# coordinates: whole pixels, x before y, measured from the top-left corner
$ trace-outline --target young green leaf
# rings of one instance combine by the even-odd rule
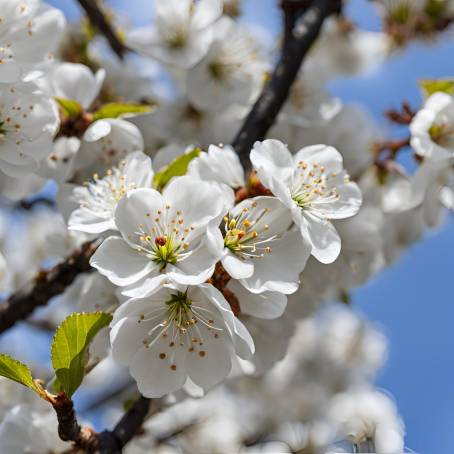
[[[133,114],[149,112],[152,108],[152,106],[132,103],[106,103],[98,110],[93,114],[93,119],[94,121],[107,118],[116,118]]]
[[[77,101],[69,99],[61,98],[56,97],[55,99],[63,111],[64,115],[68,118],[74,118],[81,114],[83,112],[83,108],[82,107]]]
[[[426,98],[437,92],[441,92],[446,93],[450,95],[454,95],[454,79],[440,79],[438,80],[421,80],[419,83],[422,90]]]
[[[37,386],[34,381],[30,370],[28,366],[13,358],[9,356],[4,354],[0,354],[0,375],[9,379],[17,382],[23,385],[40,394],[41,394]]]
[[[166,184],[170,181],[171,178],[178,176],[182,176],[186,174],[189,164],[193,159],[199,156],[201,152],[202,152],[200,148],[196,148],[191,151],[187,153],[181,155],[176,158],[172,161],[165,167],[154,175],[153,184],[154,187],[159,190],[162,190]]]
[[[56,331],[51,348],[52,364],[62,391],[63,390],[70,398],[80,385],[83,379],[88,355],[88,348],[90,343],[98,332],[104,327],[108,325],[112,319],[112,315],[100,312],[94,313],[74,313],[65,319]]]

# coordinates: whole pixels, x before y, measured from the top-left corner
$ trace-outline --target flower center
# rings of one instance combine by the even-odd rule
[[[84,194],[79,194],[76,196],[80,206],[105,217],[110,217],[117,204],[124,195],[129,191],[137,188],[136,184],[132,182],[128,183],[126,177],[123,172],[126,162],[122,161],[117,167],[107,170],[105,178],[100,179],[97,173],[93,174],[93,181],[84,183],[87,190]]]
[[[338,177],[338,173],[326,173],[324,167],[315,163],[310,165],[302,161],[300,161],[296,172],[293,179],[291,194],[292,198],[301,209],[310,209],[314,208],[314,204],[321,199],[325,201],[335,201],[340,197],[335,185]],[[348,182],[348,178],[346,175],[345,182]]]
[[[190,242],[187,237],[195,227],[186,225],[181,210],[177,211],[177,215],[175,219],[169,215],[170,205],[166,205],[164,212],[158,209],[152,228],[147,229],[141,224],[137,233],[139,237],[140,244],[138,250],[148,256],[154,262],[161,266],[161,271],[165,269],[168,264],[174,265],[191,253],[188,249],[190,248]],[[147,218],[151,218],[151,213],[146,213]]]
[[[163,351],[157,354],[161,360],[167,359],[170,363],[170,368],[173,372],[177,369],[176,358],[176,348],[186,348],[189,353],[197,354],[204,359],[208,353],[204,348],[207,335],[212,336],[216,339],[220,339],[224,329],[216,325],[217,316],[210,310],[189,299],[187,291],[171,294],[169,300],[165,301],[165,306],[153,307],[149,312],[139,315],[137,323],[151,323],[152,327],[143,340],[144,348],[149,348],[157,342],[163,342],[162,347]]]
[[[237,255],[245,259],[254,258],[261,258],[267,253],[271,253],[271,247],[266,245],[277,237],[277,235],[270,235],[266,232],[269,230],[269,225],[260,223],[265,216],[269,214],[270,210],[265,208],[257,213],[252,214],[250,209],[245,206],[239,216],[234,217],[226,216],[224,219],[225,225],[224,246]],[[255,208],[257,205],[254,201],[251,208]]]
[[[165,34],[165,42],[168,48],[172,50],[179,50],[185,47],[187,40],[187,28],[185,24],[181,24],[179,27],[172,30],[167,30]]]
[[[447,122],[441,122],[439,123],[433,123],[429,130],[429,134],[432,140],[436,143],[441,146],[450,147],[454,147],[454,127]]]

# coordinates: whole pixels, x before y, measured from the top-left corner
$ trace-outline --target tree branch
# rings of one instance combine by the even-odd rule
[[[131,440],[141,427],[149,410],[150,406],[151,400],[142,396],[135,402],[123,416],[112,431],[104,431],[99,433],[88,427],[84,427],[80,426],[77,420],[72,400],[64,393],[60,393],[55,396],[49,395],[48,400],[52,405],[57,415],[59,436],[64,441],[73,442],[76,451],[81,449],[85,452],[91,454],[120,454],[124,446]]]
[[[303,15],[295,20],[293,28],[286,36],[280,58],[269,81],[265,86],[260,96],[252,108],[242,127],[233,141],[232,145],[238,154],[243,165],[246,169],[250,168],[249,153],[255,141],[264,139],[268,131],[275,121],[288,96],[290,88],[296,77],[306,54],[318,36],[322,25],[325,19],[332,14],[341,10],[341,0],[313,0]],[[291,11],[286,14],[286,23],[289,24],[293,21],[288,17]],[[293,14],[299,14],[299,9],[295,8]]]
[[[93,241],[84,243],[79,250],[75,251],[64,261],[47,271],[39,271],[35,279],[25,288],[9,297],[7,301],[0,305],[0,334],[12,326],[18,321],[26,318],[38,307],[45,305],[51,298],[62,293],[75,279],[80,274],[91,270],[89,261],[97,247],[97,243]]]
[[[117,424],[112,432],[110,432],[118,441],[121,447],[123,447],[134,437],[141,426],[150,408],[151,399],[141,396],[129,409],[123,416]]]
[[[83,8],[91,23],[108,41],[112,49],[120,59],[123,59],[125,53],[129,50],[116,33],[95,0],[77,0],[81,7]]]

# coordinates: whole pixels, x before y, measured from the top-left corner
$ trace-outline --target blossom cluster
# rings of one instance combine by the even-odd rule
[[[90,347],[90,356],[100,362],[89,377],[119,376],[124,365],[143,397],[175,399],[176,404],[145,423],[144,434],[129,445],[127,453],[157,452],[169,428],[195,427],[178,438],[183,452],[245,452],[297,452],[348,452],[370,444],[384,454],[403,452],[404,426],[391,399],[371,384],[387,353],[383,336],[345,305],[327,303],[335,301],[349,302],[349,291],[363,284],[395,260],[428,229],[440,225],[444,213],[454,209],[454,83],[433,84],[420,109],[408,119],[409,142],[419,164],[412,174],[382,147],[383,133],[365,111],[330,95],[325,86],[334,77],[368,70],[388,57],[397,34],[361,30],[339,17],[328,19],[271,130],[249,150],[250,169],[245,169],[230,143],[250,111],[270,73],[273,47],[242,22],[240,0],[154,0],[154,24],[124,32],[126,46],[139,55],[122,65],[106,57],[102,40],[68,27],[62,12],[37,0],[3,0],[0,9],[0,195],[13,203],[53,185],[58,211],[35,210],[18,225],[14,216],[0,218],[0,292],[10,294],[26,285],[43,263],[64,258],[87,241],[98,242],[90,262],[94,272],[80,274],[59,299],[36,318],[57,324],[73,310],[110,312],[114,319]],[[0,402],[0,446],[8,446],[8,453],[63,451],[69,447],[56,439],[54,416],[18,394],[7,405]],[[410,1],[379,2],[388,23],[402,5],[410,10]],[[444,2],[440,17],[453,15],[452,2]],[[428,2],[413,2],[427,15]],[[12,385],[1,380],[0,395]],[[141,66],[149,68],[149,74],[140,73]]]

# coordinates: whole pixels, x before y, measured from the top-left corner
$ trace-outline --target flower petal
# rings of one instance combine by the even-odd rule
[[[117,286],[125,286],[133,284],[149,274],[156,268],[156,264],[130,247],[122,238],[114,237],[109,237],[100,245],[91,259],[90,264]]]

